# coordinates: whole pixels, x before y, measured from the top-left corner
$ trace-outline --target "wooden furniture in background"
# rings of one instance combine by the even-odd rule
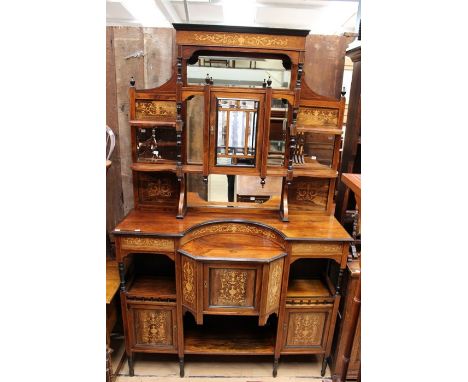
[[[347,51],[346,55],[353,61],[353,70],[351,86],[348,107],[348,112],[346,126],[346,130],[340,169],[340,174],[345,173],[361,173],[360,162],[361,128],[361,47],[358,46]],[[340,182],[337,189],[336,208],[335,215],[340,222],[343,222],[348,205],[349,197],[349,191],[344,183]]]
[[[106,261],[106,342],[109,346],[110,342],[110,334],[115,325],[117,321],[118,313],[118,295],[120,280],[117,265],[117,261],[108,259]]]
[[[337,326],[331,360],[331,370],[334,382],[337,380],[343,381],[357,379],[361,364],[361,325],[360,312],[356,318],[353,318],[356,303],[354,300],[360,288],[360,281],[361,269],[359,260],[349,261],[344,280],[343,304],[340,310],[340,315],[337,322]],[[351,349],[347,348],[351,343]],[[345,366],[347,368],[345,375]]]
[[[118,294],[120,282],[116,260],[106,259],[106,382],[110,382],[114,379],[114,375],[112,367],[112,359],[111,355],[112,351],[111,346],[110,335],[118,319],[119,314],[118,301],[119,294]]]
[[[277,375],[279,356],[291,354],[316,354],[322,357],[322,376],[329,360],[347,259],[350,237],[332,214],[345,100],[326,97],[316,93],[304,82],[305,41],[308,31],[278,29],[176,24],[177,62],[172,78],[165,84],[155,89],[136,89],[132,78],[129,95],[135,207],[114,230],[120,279],[120,294],[130,375],[134,375],[134,355],[138,353],[164,353],[177,355],[183,377],[185,354],[271,355],[273,363],[273,376]],[[210,54],[214,56],[272,58],[281,59],[285,68],[291,70],[290,88],[272,88],[268,82],[265,87],[216,86],[216,78],[203,85],[187,85],[187,66]],[[273,200],[261,204],[251,203],[227,204],[206,203],[192,194],[188,197],[187,183],[190,176],[202,176],[206,182],[210,174],[225,174],[231,176],[253,176],[264,187],[268,177],[279,178],[280,207],[274,207]],[[188,140],[187,105],[195,96],[203,99],[203,124]],[[191,160],[190,144],[203,149],[199,159]],[[233,146],[232,129],[236,129],[243,145]],[[280,112],[273,107],[274,100],[285,106]],[[281,126],[270,127],[276,118],[281,118]],[[272,140],[279,149],[272,150]]]
[[[331,360],[331,369],[334,382],[339,382],[359,378],[361,363],[361,330],[360,307],[361,269],[361,260],[359,255],[358,259],[353,259],[348,262],[347,271],[344,283],[343,304],[340,309],[340,315],[336,329],[336,335]],[[342,182],[354,193],[359,214],[361,213],[361,174],[342,174]]]

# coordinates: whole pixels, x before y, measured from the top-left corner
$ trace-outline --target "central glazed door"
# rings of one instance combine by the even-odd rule
[[[244,92],[215,91],[211,93],[210,108],[209,157],[209,172],[217,174],[229,174],[233,175],[240,174],[259,175],[262,158],[261,148],[263,144],[264,126],[264,106],[265,94],[261,93]]]

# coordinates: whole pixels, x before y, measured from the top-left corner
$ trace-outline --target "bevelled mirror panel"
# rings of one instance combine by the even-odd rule
[[[248,99],[222,98],[217,98],[216,103],[217,107],[216,140],[216,152],[215,161],[217,166],[230,166],[255,167],[256,162],[259,101]]]

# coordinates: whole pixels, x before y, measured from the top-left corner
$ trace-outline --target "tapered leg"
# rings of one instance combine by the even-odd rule
[[[274,360],[273,371],[273,377],[276,377],[277,375],[277,371],[278,367],[279,359],[275,358]]]
[[[322,378],[325,374],[327,366],[328,361],[328,357],[324,355],[323,358],[321,372],[321,373]]]
[[[184,377],[184,358],[179,358],[180,375],[180,377]]]
[[[127,356],[128,358],[129,374],[130,376],[134,376],[134,358],[133,353]]]

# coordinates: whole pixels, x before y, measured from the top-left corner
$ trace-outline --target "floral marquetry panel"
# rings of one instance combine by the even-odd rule
[[[339,109],[326,108],[314,107],[300,107],[299,112],[297,118],[297,126],[335,127],[335,129],[338,125]]]
[[[134,331],[134,346],[155,347],[176,348],[175,333],[175,324],[174,309],[154,308],[155,309],[135,308],[131,308]]]
[[[186,256],[182,256],[182,286],[183,304],[193,310],[197,309],[196,308],[197,294],[197,266],[196,262]]]
[[[327,209],[328,197],[330,185],[330,179],[324,179],[304,177],[296,177],[289,188],[289,202],[292,209],[300,209],[309,210],[326,211]]]
[[[287,335],[285,342],[285,348],[292,347],[319,347],[323,344],[324,331],[328,313],[324,312],[305,312],[295,311],[288,313]]]
[[[179,185],[176,177],[174,173],[159,172],[153,174],[140,172],[142,173],[133,173],[138,179],[138,206],[153,206],[166,207],[175,206],[177,203],[179,195]]]
[[[140,99],[135,101],[135,116],[137,120],[148,120],[161,121],[174,122],[176,119],[176,102],[171,101],[146,100]]]
[[[266,312],[271,312],[277,310],[279,306],[281,290],[281,286],[283,271],[283,266],[284,260],[280,259],[273,262],[269,265],[269,271],[268,286],[267,297]]]
[[[255,308],[256,304],[256,281],[258,269],[256,266],[251,268],[230,266],[205,265],[208,269],[207,274],[209,279],[205,284],[208,289],[208,293],[209,299],[207,308]]]

